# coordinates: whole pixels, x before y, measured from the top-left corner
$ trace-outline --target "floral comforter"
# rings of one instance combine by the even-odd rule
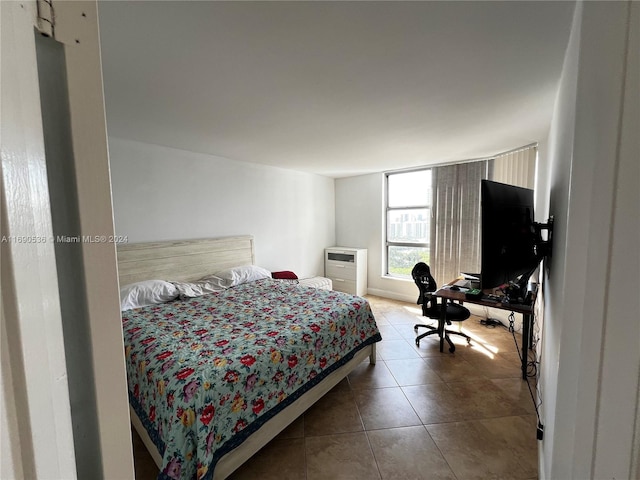
[[[334,370],[353,357],[354,353],[381,338],[368,302],[360,297],[265,279],[240,285],[219,293],[122,312],[130,402],[163,457],[163,464],[159,478],[211,479],[219,458],[240,444],[263,424]]]

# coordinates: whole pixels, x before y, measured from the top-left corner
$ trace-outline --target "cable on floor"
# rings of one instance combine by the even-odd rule
[[[485,319],[481,319],[479,324],[483,325],[488,328],[494,328],[497,326],[503,326],[502,323],[497,320],[488,317]]]

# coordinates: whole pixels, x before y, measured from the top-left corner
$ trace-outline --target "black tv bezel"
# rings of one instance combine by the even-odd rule
[[[513,282],[525,287],[530,276],[539,264],[540,260],[536,252],[537,239],[534,212],[534,190],[483,179],[481,185],[481,289],[486,290],[499,288]]]

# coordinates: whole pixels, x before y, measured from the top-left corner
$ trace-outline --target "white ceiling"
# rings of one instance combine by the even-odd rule
[[[320,2],[102,1],[99,8],[108,129],[111,136],[336,177],[484,157],[546,138],[572,19],[574,2]]]

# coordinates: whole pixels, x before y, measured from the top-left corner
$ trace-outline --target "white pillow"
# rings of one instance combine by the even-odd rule
[[[180,299],[193,298],[207,294],[219,292],[226,289],[225,282],[220,278],[212,276],[205,280],[201,280],[194,282],[171,282],[178,289]]]
[[[122,311],[138,308],[150,305],[158,304],[173,300],[178,297],[179,293],[178,289],[171,283],[161,280],[148,280],[123,286],[120,290],[121,306]]]
[[[226,287],[230,287],[242,284],[248,282],[254,281],[266,278],[271,278],[271,272],[261,267],[252,265],[235,267],[217,272],[213,275],[201,279],[201,281],[211,281],[215,279],[220,279]]]

